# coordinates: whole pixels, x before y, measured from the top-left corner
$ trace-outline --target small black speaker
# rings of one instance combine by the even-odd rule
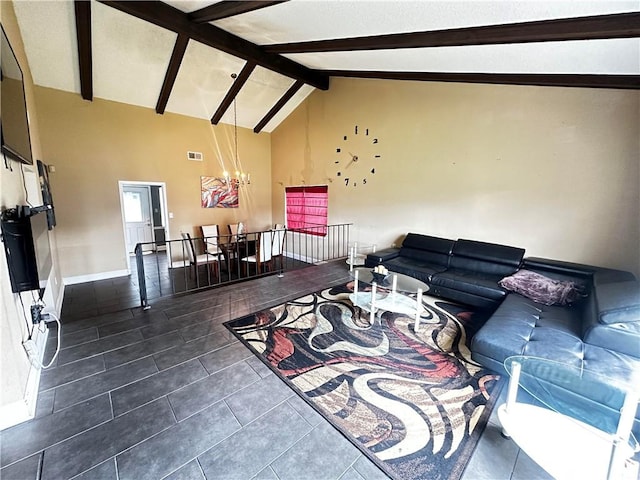
[[[3,218],[1,222],[1,229],[12,289],[13,293],[31,290],[38,290],[40,287],[39,283],[37,261],[30,218],[27,216],[16,216],[12,218]]]

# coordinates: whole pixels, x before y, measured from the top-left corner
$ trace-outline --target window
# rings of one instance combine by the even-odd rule
[[[123,193],[125,222],[142,222],[143,220],[142,206],[141,201],[142,201],[140,193],[135,192],[125,191]]]
[[[286,220],[288,230],[294,230],[313,235],[323,236],[327,235],[328,186],[309,186],[285,187]]]

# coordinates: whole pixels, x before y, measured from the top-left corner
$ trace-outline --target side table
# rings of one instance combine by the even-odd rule
[[[349,254],[347,258],[346,262],[350,267],[350,271],[355,267],[364,265],[367,254],[371,252],[372,253],[376,251],[376,245],[359,244],[358,242],[354,242],[349,248]]]
[[[639,372],[626,372],[606,378],[594,372],[546,359],[526,356],[514,356],[505,359],[505,367],[510,377],[506,404],[499,406],[498,415],[504,430],[531,458],[556,479],[636,480],[638,475],[638,463],[630,459],[638,449],[638,444],[631,431],[640,396]],[[517,401],[518,388],[524,389],[543,405],[533,405]],[[615,406],[605,405],[598,402],[598,397],[605,398]]]

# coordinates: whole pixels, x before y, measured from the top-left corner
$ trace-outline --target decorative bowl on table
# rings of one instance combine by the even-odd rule
[[[388,283],[388,278],[389,280],[390,274],[388,273],[384,274],[373,271],[371,271],[373,277],[373,281],[380,285],[384,285]]]

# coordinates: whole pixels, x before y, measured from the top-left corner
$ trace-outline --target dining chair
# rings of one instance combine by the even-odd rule
[[[213,255],[208,253],[198,254],[197,255],[193,240],[189,233],[180,233],[183,239],[184,249],[186,250],[190,263],[197,277],[197,271],[198,265],[207,265],[208,269],[213,268],[214,275],[216,279],[219,279],[219,270],[218,266],[220,258],[220,254]]]
[[[243,266],[243,275],[247,274],[249,264],[256,264],[256,274],[262,273],[263,266],[268,266],[271,270],[272,258],[272,253],[273,231],[267,231],[265,232],[258,232],[256,235],[256,253],[253,255],[245,256],[240,259]]]
[[[219,229],[218,225],[204,225],[200,227],[202,232],[202,236],[204,244],[205,252],[212,255],[217,255],[223,253],[221,248],[219,246]]]
[[[279,263],[280,270],[283,266],[283,255],[286,232],[284,225],[280,224],[276,224],[276,226],[272,233],[272,262],[275,269],[276,265],[276,259]]]
[[[239,222],[236,224],[228,224],[229,233],[231,236],[231,241],[236,241],[241,238],[245,236],[245,226],[243,222]]]

